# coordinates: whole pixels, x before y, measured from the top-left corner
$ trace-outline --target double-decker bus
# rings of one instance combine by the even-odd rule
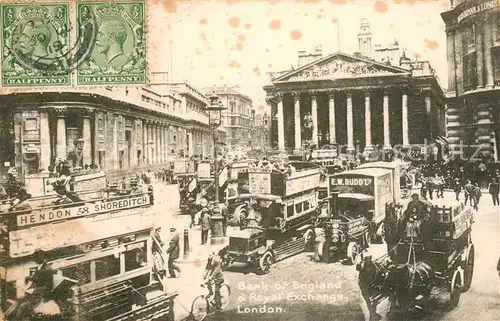
[[[0,308],[6,320],[21,320],[47,317],[46,313],[57,316],[57,320],[80,321],[99,321],[174,320],[173,300],[177,293],[167,293],[164,284],[163,252],[155,222],[160,220],[152,209],[153,202],[152,191],[145,192],[137,190],[128,195],[110,197],[103,191],[89,191],[79,193],[80,202],[58,205],[54,205],[52,196],[35,197],[29,200],[30,209],[0,213]]]
[[[320,183],[320,170],[318,166],[308,163],[291,163],[287,171],[278,171],[270,167],[249,168],[248,172],[249,186],[249,193],[238,195],[238,199],[245,202],[237,208],[234,214],[240,216],[240,230],[234,231],[229,236],[229,246],[222,250],[225,264],[229,265],[233,262],[242,262],[258,268],[260,272],[267,273],[274,262],[299,253],[312,246],[315,238],[314,233],[314,224],[317,216],[318,200],[318,190]]]

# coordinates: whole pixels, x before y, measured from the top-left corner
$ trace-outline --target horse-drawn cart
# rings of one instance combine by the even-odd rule
[[[426,217],[423,221],[415,216],[407,216],[407,220],[398,221],[402,225],[400,239],[394,249],[393,259],[382,262],[385,257],[372,261],[370,257],[363,259],[357,268],[360,273],[359,284],[371,313],[375,313],[376,306],[383,297],[390,297],[404,311],[413,311],[423,308],[425,301],[430,298],[432,290],[444,290],[449,293],[448,302],[451,308],[458,306],[461,293],[469,290],[472,281],[474,265],[474,247],[471,240],[471,228],[473,221],[473,214],[471,208],[458,203],[453,206],[444,206],[432,205]]]

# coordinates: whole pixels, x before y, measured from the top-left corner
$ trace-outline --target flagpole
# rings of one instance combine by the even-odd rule
[[[340,25],[338,19],[337,22],[337,50],[338,52],[342,51],[340,49]]]

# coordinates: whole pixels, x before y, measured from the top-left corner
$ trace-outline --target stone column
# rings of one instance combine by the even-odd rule
[[[336,92],[332,91],[328,93],[329,103],[329,126],[330,144],[335,145],[336,143],[336,131],[335,110],[335,93]]]
[[[189,152],[189,156],[193,156],[194,154],[193,137],[193,130],[192,130],[190,131],[189,132],[188,146]]]
[[[67,111],[66,108],[56,108],[55,110],[57,114],[57,126],[56,153],[56,158],[62,158],[66,159],[67,155],[66,129],[65,119],[67,115]]]
[[[294,124],[295,130],[294,128],[295,138],[295,150],[298,151],[301,149],[301,141],[302,143],[301,132],[302,127],[301,125],[300,104],[300,92],[296,92],[295,94],[294,92]]]
[[[51,149],[50,140],[51,142],[49,123],[49,114],[47,110],[41,110],[40,113],[40,168],[45,171],[48,171],[48,167],[50,166],[51,162]]]
[[[483,32],[483,25],[478,19],[476,23],[475,36],[476,59],[477,84],[477,88],[484,88],[484,54],[483,39],[484,41]]]
[[[148,164],[147,151],[147,122],[144,120],[142,120],[142,128],[143,132],[142,139],[142,166],[144,166]]]
[[[154,128],[153,134],[154,144],[154,152],[153,150],[154,156],[154,164],[158,164],[160,163],[159,156],[160,145],[159,142],[159,130],[158,123],[155,123]]]
[[[120,169],[119,166],[119,162],[118,141],[118,119],[119,115],[115,114],[112,114],[113,120],[112,125],[113,123],[113,135],[112,156],[112,168],[115,169]]]
[[[283,93],[282,95],[281,93],[277,95],[278,102],[277,100],[277,109],[278,129],[278,148],[280,151],[284,151],[285,149],[284,125],[284,120],[283,99]]]
[[[312,134],[312,144],[318,145],[318,123],[317,102],[317,93],[313,92],[311,94],[311,115],[313,123]]]
[[[160,123],[158,127],[158,162],[159,164],[163,164],[164,163],[163,152],[164,147],[163,140],[162,132],[163,128],[163,124]]]
[[[451,30],[447,29],[446,31],[447,43],[447,51],[448,73],[448,90],[451,90],[450,91],[455,89],[455,69],[456,67],[454,61],[454,56],[455,52],[454,45],[454,38],[455,34],[454,30]],[[460,45],[461,47],[461,44],[457,44]]]
[[[347,116],[347,152],[348,154],[352,154],[355,150],[354,143],[353,120],[353,113],[352,98],[352,94],[351,92],[347,92],[347,108],[346,112]]]
[[[152,123],[149,121],[148,120],[147,127],[147,144],[146,149],[147,147],[147,163],[148,165],[152,165],[153,164],[152,147],[152,139],[153,141],[152,134]]]
[[[403,142],[403,146],[408,146],[409,144],[408,115],[408,109],[407,102],[408,98],[407,94],[406,89],[402,89],[405,90],[402,95],[402,130]]]
[[[92,161],[92,148],[91,125],[91,118],[93,110],[88,108],[82,109],[83,123],[83,127],[82,134],[84,142],[83,147],[82,153],[83,161],[83,165],[91,165]]]
[[[486,80],[486,88],[492,88],[494,85],[494,74],[492,58],[491,50],[493,43],[492,24],[495,23],[490,17],[487,17],[484,24],[484,52],[485,58]]]
[[[494,152],[491,145],[491,139],[493,131],[492,131],[494,124],[491,120],[490,109],[490,104],[484,102],[476,105],[476,117],[477,121],[475,125],[476,125],[476,132],[475,138],[477,143],[482,147],[482,151],[489,155],[493,154]]]
[[[390,130],[389,109],[389,92],[388,90],[384,90],[383,103],[383,127],[384,139],[383,148],[386,149],[391,149],[390,134]]]
[[[130,153],[131,157],[130,162],[130,167],[132,168],[136,168],[138,167],[138,163],[137,152],[138,151],[137,132],[138,131],[140,127],[138,125],[140,120],[134,119],[132,123],[133,125],[132,131],[131,134],[131,149]]]
[[[372,140],[372,136],[371,129],[372,131],[371,120],[371,96],[369,91],[365,91],[367,92],[364,92],[365,104],[365,151],[372,151],[373,149]]]
[[[429,127],[429,136],[428,136],[431,140],[434,136],[433,133],[434,129],[432,111],[431,99],[431,95],[430,91],[427,91],[426,94],[425,99],[425,103],[426,113],[428,121]]]
[[[459,93],[463,91],[463,60],[462,37],[462,30],[460,29],[456,29],[455,32],[455,50],[454,50],[456,65],[456,71],[455,69],[456,77],[456,85]]]

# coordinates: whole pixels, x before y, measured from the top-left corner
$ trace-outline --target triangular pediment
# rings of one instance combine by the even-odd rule
[[[280,75],[273,80],[273,82],[310,80],[319,79],[336,79],[373,76],[379,75],[402,74],[408,73],[408,70],[398,67],[375,61],[365,57],[350,55],[338,52],[311,62],[285,74]]]

